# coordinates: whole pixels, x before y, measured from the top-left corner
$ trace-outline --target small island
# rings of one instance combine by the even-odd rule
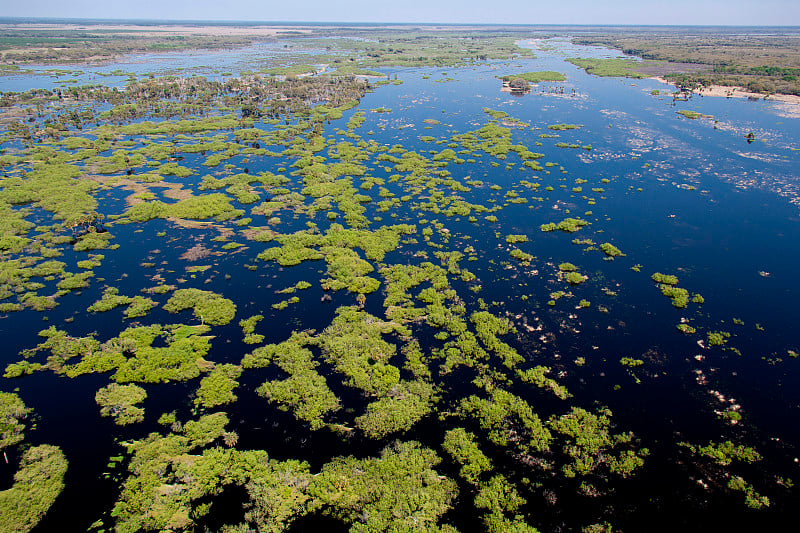
[[[513,94],[524,94],[530,91],[530,84],[537,84],[545,81],[558,82],[562,82],[567,79],[563,74],[553,71],[539,71],[535,72],[531,72],[501,76],[497,77],[503,81],[503,90],[511,92]]]

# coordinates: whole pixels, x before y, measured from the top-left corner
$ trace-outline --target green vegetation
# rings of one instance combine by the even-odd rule
[[[638,70],[652,62],[641,62],[633,59],[607,58],[570,58],[565,60],[583,69],[590,74],[605,77],[617,77],[644,78],[648,76]]]
[[[626,31],[616,34],[587,36],[574,39],[575,43],[607,46],[621,50],[626,54],[665,62],[662,70],[669,81],[681,87],[692,89],[711,85],[740,86],[750,91],[767,94],[778,93],[800,95],[798,76],[800,72],[800,47],[794,35],[741,35],[735,32],[671,32],[658,34],[649,32]]]
[[[64,487],[64,478],[67,468],[67,460],[59,448],[47,444],[29,448],[22,456],[19,469],[14,475],[14,483],[12,487],[0,492],[0,514],[3,518],[3,530],[12,533],[26,533],[34,528],[52,505]]]
[[[234,318],[236,311],[236,305],[231,301],[213,292],[196,289],[180,289],[175,291],[163,308],[170,313],[176,313],[186,309],[193,309],[194,314],[203,324],[222,325],[228,324]]]
[[[98,409],[116,436],[86,446],[106,464],[103,484],[117,491],[114,509],[97,509],[94,531],[216,531],[224,533],[312,528],[322,514],[351,531],[451,531],[450,510],[475,529],[534,532],[533,524],[557,524],[562,530],[612,531],[605,519],[622,512],[625,524],[641,524],[622,496],[639,485],[625,480],[640,471],[649,453],[631,433],[617,428],[594,390],[608,390],[617,406],[640,401],[643,389],[596,376],[631,376],[637,384],[663,376],[663,360],[658,344],[639,359],[607,351],[608,340],[641,325],[640,317],[658,340],[661,313],[671,310],[632,312],[625,298],[642,280],[610,261],[625,254],[608,241],[621,237],[603,203],[642,169],[606,178],[608,147],[594,151],[583,136],[597,134],[553,114],[548,103],[530,124],[513,117],[513,102],[469,117],[424,89],[406,101],[381,100],[397,92],[396,68],[422,68],[422,79],[456,81],[465,72],[448,68],[531,56],[516,44],[523,30],[402,30],[309,27],[302,35],[281,28],[279,59],[264,57],[259,72],[131,76],[125,86],[68,87],[63,78],[77,73],[50,73],[59,89],[1,94],[4,152],[0,153],[0,308],[17,343],[33,347],[11,356],[3,377],[19,379],[19,395],[35,400],[39,382],[79,385],[69,411],[96,421]],[[665,382],[707,387],[718,404],[694,415],[725,432],[724,442],[691,449],[712,503],[731,491],[754,508],[770,502],[733,470],[746,474],[762,453],[751,447],[755,417],[730,398],[722,373],[704,372],[706,355],[687,359],[696,373],[676,373]],[[3,507],[37,519],[51,503],[57,469],[0,495]],[[30,411],[15,393],[0,393],[0,447],[10,455],[24,453],[23,433]],[[677,328],[704,347],[730,343],[709,308],[680,319]],[[704,303],[703,297],[678,286],[678,277],[657,273],[651,279],[676,308]],[[614,60],[585,67],[597,73],[630,72],[660,65]],[[531,83],[566,80],[557,72],[532,72],[503,78],[523,90]],[[774,449],[764,449],[763,477],[777,480]],[[358,106],[367,91],[389,91],[379,99],[387,107]],[[569,97],[570,86],[548,85],[539,94]],[[600,175],[569,178],[576,160]],[[784,498],[782,482],[764,485],[770,497]],[[584,501],[579,524],[569,506]],[[732,344],[711,358],[741,353]],[[675,486],[654,488],[653,502]],[[763,355],[773,365],[783,350]],[[168,315],[186,323],[155,323]]]
[[[23,421],[33,410],[26,407],[22,400],[15,393],[0,392],[0,450],[19,443],[23,440],[24,436],[23,432],[25,428]]]
[[[710,115],[707,115],[697,112],[689,110],[679,110],[675,112],[689,119],[694,120],[701,118],[714,118]]]
[[[409,429],[424,416],[431,411],[432,405],[433,387],[424,381],[413,381],[411,382],[400,382],[387,392],[385,396],[369,404],[365,415],[356,418],[356,424],[368,437],[378,439],[383,438],[390,434]]]
[[[472,484],[477,484],[481,474],[491,470],[492,466],[490,460],[483,454],[475,441],[475,435],[466,431],[462,428],[456,428],[445,433],[443,448],[454,460],[461,465],[460,474],[466,481]]]
[[[619,257],[624,255],[620,249],[609,243],[601,243],[599,246],[600,250],[608,257]]]
[[[551,71],[538,71],[534,72],[531,72],[507,75],[499,77],[502,81],[507,82],[513,81],[515,79],[522,79],[528,82],[536,84],[546,81],[550,81],[554,82],[565,81],[566,77],[562,73]]]
[[[136,404],[143,402],[147,396],[146,391],[142,388],[135,385],[120,385],[113,383],[97,391],[95,398],[97,404],[101,406],[101,415],[105,417],[113,417],[116,425],[128,425],[134,423],[141,422],[144,418],[144,409],[136,406]]]
[[[243,371],[240,367],[230,364],[222,364],[214,367],[209,374],[202,379],[198,388],[194,402],[198,406],[204,408],[211,408],[234,402],[237,398],[233,391],[238,385],[237,380]]]

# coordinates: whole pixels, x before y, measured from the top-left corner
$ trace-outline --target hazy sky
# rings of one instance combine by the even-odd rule
[[[422,22],[467,23],[569,24],[795,25],[800,25],[800,0],[503,0],[304,0],[298,1],[274,0],[0,0],[0,16],[80,18],[283,21],[336,22]]]

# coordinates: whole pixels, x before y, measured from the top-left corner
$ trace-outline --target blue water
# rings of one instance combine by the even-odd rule
[[[367,208],[373,226],[430,219],[444,223],[451,235],[446,251],[475,246],[479,260],[460,264],[477,275],[484,289],[476,295],[457,279],[451,282],[472,311],[479,298],[500,303],[489,310],[513,316],[519,332],[511,341],[533,363],[550,365],[581,406],[609,406],[619,430],[632,431],[653,453],[637,482],[620,487],[620,521],[631,530],[645,530],[654,516],[667,525],[695,530],[727,520],[777,520],[792,509],[792,495],[766,489],[775,510],[756,519],[736,505],[710,497],[710,515],[700,503],[708,496],[689,477],[698,474],[679,461],[673,442],[705,443],[729,438],[761,447],[766,471],[793,477],[792,450],[799,445],[800,362],[786,356],[788,350],[800,350],[795,307],[800,298],[794,265],[800,260],[799,166],[800,122],[777,103],[696,96],[685,103],[650,91],[672,89],[658,81],[592,77],[563,60],[567,57],[616,57],[616,52],[553,41],[556,50],[536,50],[537,57],[461,68],[381,69],[404,84],[379,87],[343,118],[326,126],[325,136],[333,136],[357,110],[366,111],[366,122],[356,131],[366,140],[425,153],[447,145],[421,142],[420,135],[449,140],[452,135],[480,128],[491,119],[482,109],[502,110],[530,126],[512,129],[513,139],[556,165],[538,173],[525,168],[514,154],[494,168],[487,153],[468,164],[447,166],[455,178],[483,180],[485,187],[462,194],[468,202],[502,204],[509,189],[530,200],[527,204],[506,204],[493,224],[411,210],[405,205],[390,214]],[[320,303],[322,260],[285,269],[253,259],[267,245],[246,241],[249,249],[196,261],[213,267],[192,277],[177,256],[198,242],[217,251],[216,232],[177,228],[164,221],[147,223],[110,226],[120,250],[107,250],[90,289],[61,298],[59,307],[45,314],[25,311],[0,319],[7,342],[1,363],[16,361],[18,351],[38,344],[37,332],[52,324],[81,336],[96,331],[102,341],[127,326],[120,309],[87,318],[83,310],[103,293],[99,277],[129,296],[156,284],[151,278],[157,271],[170,283],[216,291],[238,303],[237,320],[215,330],[210,361],[236,363],[252,347],[242,344],[238,320],[258,313],[266,316],[256,329],[269,343],[284,340],[291,329],[324,329],[338,306],[355,304],[354,295],[336,292],[331,303]],[[115,440],[138,438],[158,429],[155,420],[161,412],[178,408],[179,419],[190,418],[193,383],[147,386],[146,422],[122,430],[99,416],[93,393],[108,381],[106,376],[85,376],[73,381],[42,373],[15,381],[0,380],[3,391],[15,389],[37,411],[38,427],[29,432],[29,443],[58,443],[70,459],[67,488],[38,530],[84,529],[113,505],[115,481],[101,479],[107,456],[122,453]],[[375,455],[383,445],[362,440],[346,444],[329,434],[311,433],[256,395],[255,388],[275,371],[245,371],[230,417],[243,449],[261,447],[278,459],[301,456],[316,468],[337,454]],[[213,79],[259,66],[262,57],[278,58],[283,52],[276,44],[258,44],[243,50],[138,56],[110,65],[80,68],[79,82],[123,86],[128,77],[102,77],[97,72],[197,73]],[[497,75],[551,69],[566,74],[567,82],[542,84],[522,98],[501,92]],[[654,271],[678,275],[681,287],[704,296],[706,303],[676,310],[649,279]],[[729,331],[729,344],[741,351],[705,350],[675,329],[683,317],[700,331]],[[737,428],[717,421],[713,411],[723,407],[710,392],[718,391],[741,405],[743,421]],[[2,91],[58,87],[57,79],[40,76],[0,77]],[[539,225],[569,216],[586,218],[592,225],[574,234],[540,232]],[[521,267],[507,255],[506,234],[528,234],[531,241],[515,245],[536,257],[530,267]],[[627,256],[608,261],[570,240],[586,238],[616,244]],[[556,264],[572,261],[590,280],[576,288],[554,281]],[[576,526],[558,509],[536,507],[542,530]],[[274,293],[303,279],[314,287],[297,293],[301,301],[280,312],[270,306],[289,297]],[[421,247],[435,264],[432,248],[408,245],[388,255],[385,262],[420,262],[410,254]],[[122,213],[126,191],[103,192],[101,211]],[[188,154],[181,164],[201,169],[197,175],[181,182],[191,189],[209,169],[199,166],[205,158]],[[277,171],[287,161],[249,158],[250,172]],[[144,321],[158,323],[188,321],[188,311],[175,317],[156,307]],[[281,213],[283,232],[304,229],[306,218]],[[381,316],[383,296],[380,291],[368,296],[366,310]],[[645,358],[643,369],[629,372],[618,363],[621,357]],[[435,427],[421,426],[412,435],[435,446]],[[549,293],[569,289],[574,295],[548,307]],[[675,113],[683,108],[715,117],[690,120]],[[548,124],[579,123],[580,130],[550,131]],[[388,179],[382,163],[369,163],[371,174]],[[535,193],[520,185],[522,179],[543,183]],[[558,142],[592,146],[591,150],[555,147]],[[322,212],[312,220],[324,231],[329,223]],[[591,310],[575,310],[582,297],[592,302]],[[384,185],[399,197],[405,193],[399,184]],[[571,192],[577,178],[586,179],[579,194]],[[543,325],[542,331],[528,332],[523,324]],[[752,131],[758,141],[749,145],[743,136]],[[225,162],[244,167],[241,155]],[[11,468],[2,464],[4,479],[10,480]],[[541,415],[563,408],[554,402]],[[391,108],[389,113],[370,113],[370,109]],[[454,394],[464,385],[449,382]],[[441,122],[427,128],[426,118]],[[259,264],[254,272],[243,265]]]

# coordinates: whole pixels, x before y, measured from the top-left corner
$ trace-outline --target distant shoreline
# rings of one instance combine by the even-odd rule
[[[711,86],[702,87],[692,92],[700,96],[704,96],[734,98],[754,98],[761,100],[784,103],[800,107],[800,96],[783,94],[772,94],[768,95],[752,92],[742,87],[734,86],[710,85]],[[651,77],[650,79],[674,86],[673,83],[661,77]]]
[[[27,22],[18,24],[0,23],[0,30],[12,29],[17,30],[49,30],[62,31],[66,30],[97,31],[124,31],[127,35],[152,34],[160,36],[171,35],[241,36],[266,37],[275,37],[286,32],[311,33],[312,29],[306,26],[286,24],[244,26],[224,25],[166,24],[117,24],[67,23]]]

